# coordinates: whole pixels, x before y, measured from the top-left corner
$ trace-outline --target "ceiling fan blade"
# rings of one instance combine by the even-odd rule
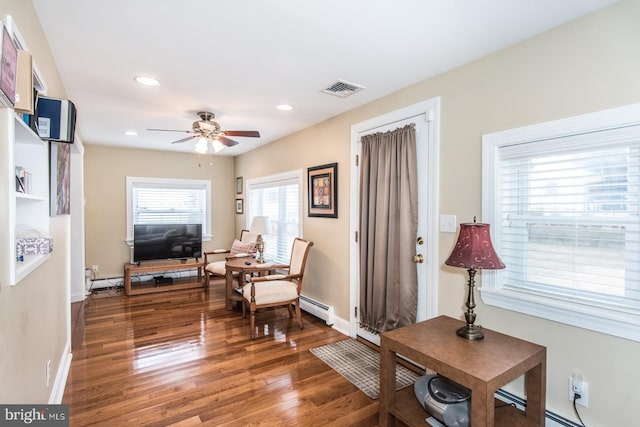
[[[226,131],[221,131],[226,135],[230,136],[251,137],[260,137],[260,133],[257,131],[230,131],[224,130]]]
[[[182,143],[198,137],[197,135],[193,135],[195,136],[191,136],[175,141],[171,142],[171,144]]]
[[[161,129],[145,129],[148,131],[161,131],[176,132],[193,133],[195,132],[191,130],[179,130]]]
[[[228,147],[230,147],[238,144],[238,142],[231,139],[227,138],[223,136],[220,136],[216,138],[223,144]]]

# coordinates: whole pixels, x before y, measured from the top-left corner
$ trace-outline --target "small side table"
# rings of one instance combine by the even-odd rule
[[[410,426],[424,426],[428,414],[416,400],[412,386],[395,392],[396,355],[400,354],[470,389],[471,393],[471,427],[516,426],[544,426],[546,390],[546,348],[542,346],[483,328],[485,339],[476,341],[467,340],[456,335],[456,330],[465,323],[444,315],[429,320],[383,333],[381,337],[381,381],[379,419],[380,426],[393,426],[396,418]],[[511,407],[496,409],[494,394],[498,389],[521,375],[525,375],[527,406],[525,413]]]
[[[272,263],[268,261],[261,264],[256,262],[256,259],[252,257],[242,257],[238,258],[231,258],[226,261],[225,267],[226,303],[226,310],[233,310],[233,304],[237,301],[242,301],[242,296],[234,292],[233,287],[233,272],[238,272],[238,285],[243,287],[245,275],[249,273],[258,273],[262,274],[279,267],[285,267],[281,265]]]

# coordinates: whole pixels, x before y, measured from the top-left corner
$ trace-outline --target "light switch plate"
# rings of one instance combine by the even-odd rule
[[[448,232],[455,233],[456,231],[456,220],[457,220],[455,215],[440,215],[440,231],[443,232]]]

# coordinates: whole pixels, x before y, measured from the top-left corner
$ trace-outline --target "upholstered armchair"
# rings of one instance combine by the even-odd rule
[[[279,265],[273,267],[286,270],[286,274],[275,274],[250,278],[248,283],[242,288],[243,300],[243,317],[245,317],[247,304],[249,306],[250,316],[251,338],[255,338],[255,311],[261,308],[280,306],[287,306],[290,317],[293,317],[293,305],[295,304],[296,317],[300,328],[304,329],[299,300],[302,287],[304,271],[308,254],[313,242],[296,238],[293,243],[290,261],[289,265]]]
[[[256,245],[257,235],[247,230],[242,230],[240,240],[235,239],[230,249],[218,249],[211,251],[204,252],[205,278],[205,284],[208,289],[211,277],[219,277],[224,278],[226,271],[225,266],[226,260],[235,257],[242,257],[255,254],[256,250]],[[222,254],[227,254],[223,260],[214,260],[213,258]],[[238,274],[236,271],[234,275]]]

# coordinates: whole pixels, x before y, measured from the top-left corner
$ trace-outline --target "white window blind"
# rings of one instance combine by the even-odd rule
[[[247,181],[247,227],[250,227],[253,216],[269,216],[271,227],[271,234],[263,236],[265,243],[265,258],[280,263],[289,263],[294,239],[302,236],[301,221],[301,172],[293,172]]]
[[[490,171],[483,184],[484,212],[491,224],[494,244],[507,269],[488,274],[487,286],[483,285],[483,298],[489,303],[612,334],[640,340],[640,125],[611,127],[591,120],[587,130],[567,132],[556,124],[548,131],[561,134],[522,140],[516,132],[509,143],[509,132],[486,136],[483,165]],[[629,325],[635,325],[635,331],[628,330]]]
[[[197,223],[202,224],[205,212],[204,203],[205,199],[204,188],[162,188],[134,187],[133,198],[134,196],[134,210],[133,212],[134,224],[162,224],[169,223],[184,224]]]
[[[500,255],[509,267],[504,274],[505,286],[534,291],[549,292],[559,297],[614,304],[635,309],[640,307],[640,276],[639,223],[640,141],[583,148],[563,152],[557,148],[559,141],[545,141],[550,153],[531,153],[520,146],[501,149],[500,188],[498,203],[501,211]]]
[[[127,177],[128,227],[128,240],[133,239],[133,224],[202,224],[203,238],[210,239],[210,226],[208,210],[210,203],[210,182],[205,180],[194,180],[147,178]]]

